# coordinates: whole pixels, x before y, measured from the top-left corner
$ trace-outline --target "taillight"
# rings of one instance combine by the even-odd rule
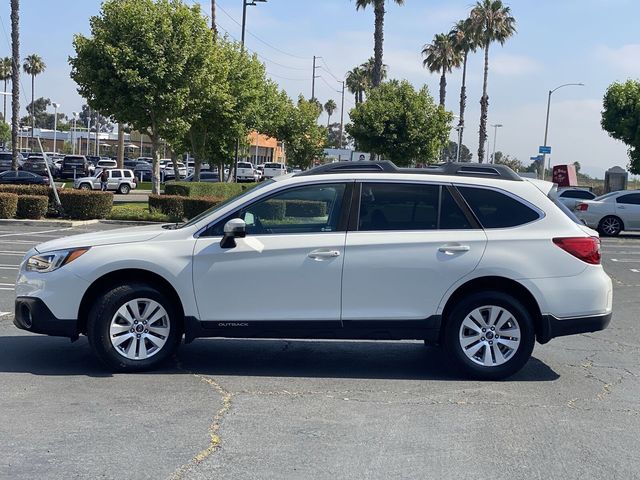
[[[576,206],[576,210],[581,211],[587,211],[588,209],[588,204],[584,203],[580,203]]]
[[[556,245],[577,258],[587,263],[597,265],[601,263],[600,240],[598,237],[570,237],[568,238],[554,238],[553,241]]]

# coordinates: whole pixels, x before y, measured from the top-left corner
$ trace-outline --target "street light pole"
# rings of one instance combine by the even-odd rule
[[[492,162],[490,163],[495,163],[496,144],[497,140],[497,129],[503,127],[503,125],[501,124],[495,124],[491,126],[494,127],[494,142],[493,147]]]
[[[56,145],[57,141],[57,113],[58,109],[61,105],[58,103],[53,102],[52,105],[54,108],[54,129],[53,144],[53,148],[54,154],[57,153]]]
[[[568,83],[559,86],[553,89],[548,91],[548,102],[547,107],[545,128],[544,141],[544,147],[547,147],[549,119],[550,113],[551,95],[556,91],[561,88],[569,86],[584,86],[584,83]],[[543,153],[542,172],[542,178],[544,181],[545,175],[546,157],[546,153]]]
[[[342,81],[341,104],[341,111],[340,132],[340,140],[339,144],[341,149],[343,148],[343,141],[344,119],[344,109],[345,87],[345,81]]]
[[[77,137],[77,124],[78,112],[73,111],[72,114],[74,121],[73,125],[72,140],[72,154],[74,154],[75,156]]]
[[[243,5],[243,9],[241,29],[241,47],[244,52],[245,41],[246,21],[246,14],[247,6],[256,6],[258,2],[263,3],[268,0],[242,0]],[[237,138],[235,148],[235,157],[233,173],[234,180],[237,184],[237,173],[239,157],[239,140]],[[220,173],[220,177],[224,182],[224,164],[222,170]]]

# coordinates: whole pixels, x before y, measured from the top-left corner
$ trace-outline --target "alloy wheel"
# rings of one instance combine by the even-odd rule
[[[602,223],[601,228],[605,234],[610,235],[614,235],[618,233],[621,229],[620,221],[616,218],[612,217],[608,217],[603,219]]]
[[[515,355],[520,344],[521,336],[521,331],[517,320],[509,311],[502,307],[494,305],[487,305],[475,309],[467,315],[460,326],[459,335],[460,346],[468,359],[479,365],[487,367],[494,367],[505,364]]]
[[[116,352],[129,360],[143,360],[151,357],[159,352],[166,344],[170,331],[170,319],[164,307],[157,302],[147,298],[139,298],[128,301],[117,310],[110,323],[109,330],[110,341]]]

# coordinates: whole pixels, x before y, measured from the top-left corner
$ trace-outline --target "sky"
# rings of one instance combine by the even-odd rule
[[[551,164],[580,162],[585,173],[602,178],[605,170],[615,165],[626,166],[628,162],[625,145],[609,137],[600,127],[603,94],[612,82],[640,78],[640,33],[637,27],[640,14],[640,0],[506,0],[516,20],[517,34],[502,46],[493,44],[490,51],[489,92],[489,125],[502,124],[496,139],[496,149],[528,163],[543,143],[548,91],[566,83],[584,83],[585,87],[565,87],[552,95],[548,144],[552,146]],[[373,53],[373,13],[371,9],[356,11],[354,0],[270,0],[248,7],[246,45],[265,62],[269,75],[295,99],[300,93],[311,97],[312,56],[319,56],[316,84],[316,97],[323,102],[332,97],[340,107],[340,83],[347,71],[367,60]],[[99,13],[101,2],[97,0],[21,0],[21,57],[37,52],[47,64],[46,72],[36,78],[36,97],[44,96],[62,105],[60,111],[69,114],[79,110],[83,102],[70,78],[68,59],[73,53],[72,41],[74,34],[90,35],[89,18]],[[466,18],[473,4],[472,0],[406,0],[402,7],[388,1],[385,22],[384,62],[388,65],[390,78],[407,79],[418,88],[426,84],[437,102],[440,75],[430,73],[422,67],[420,50],[438,33],[448,32],[455,21]],[[480,97],[482,92],[482,53],[471,54],[468,68],[466,124],[464,142],[477,157]],[[218,0],[217,21],[221,31],[239,40],[243,0]],[[0,40],[0,56],[10,56],[10,0],[5,0],[0,7],[0,20],[3,30]],[[461,72],[455,71],[447,77],[446,108],[458,114]],[[22,74],[21,109],[30,101],[30,80]],[[190,4],[200,3],[204,15],[210,13],[210,0],[184,0]],[[345,120],[355,103],[348,91],[345,95]],[[489,150],[493,151],[494,129],[489,128]],[[339,121],[339,108],[331,121]],[[319,121],[326,123],[325,115]]]

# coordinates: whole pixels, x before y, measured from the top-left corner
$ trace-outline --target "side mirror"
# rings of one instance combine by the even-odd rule
[[[235,218],[228,221],[224,226],[224,235],[220,243],[221,248],[227,249],[236,247],[236,238],[244,238],[246,235],[246,225],[245,221],[239,218]]]

